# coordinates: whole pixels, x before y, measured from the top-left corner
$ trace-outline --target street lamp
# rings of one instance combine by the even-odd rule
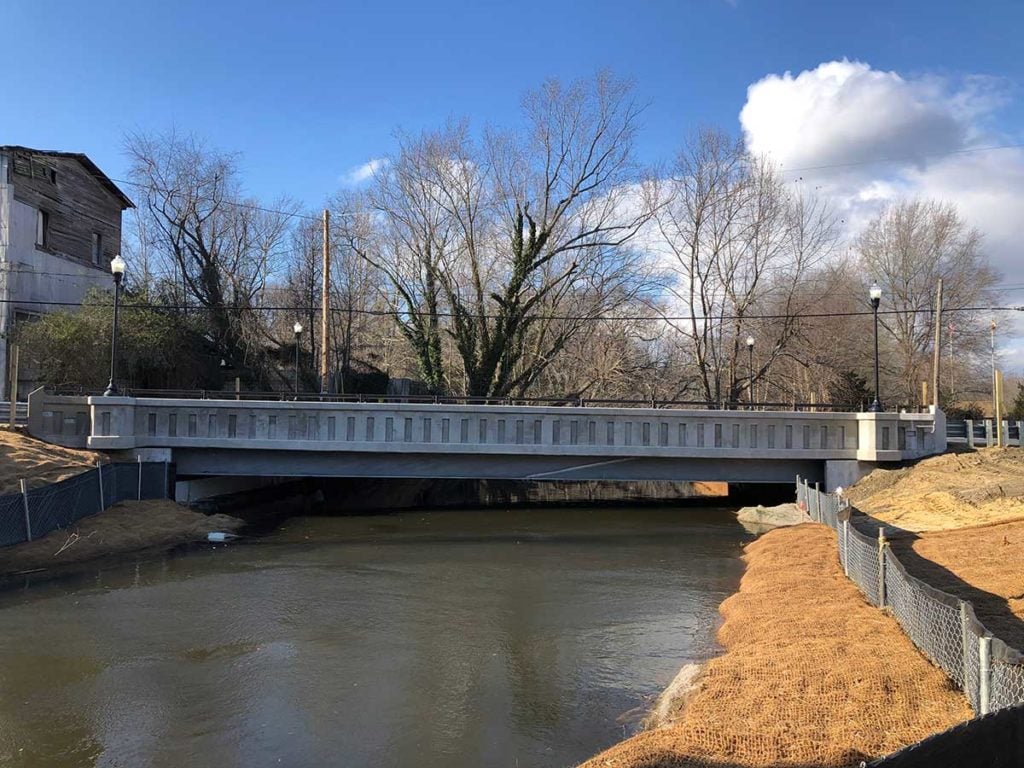
[[[111,262],[110,267],[113,277],[115,287],[114,296],[114,308],[112,330],[110,376],[107,389],[104,393],[105,396],[114,396],[119,393],[115,382],[117,363],[118,324],[119,314],[119,297],[122,281],[126,268],[126,263],[120,255],[116,255]]]
[[[299,393],[299,365],[300,339],[303,329],[302,323],[296,322],[293,327],[293,329],[295,336],[295,361],[294,384],[294,390],[296,395]]]
[[[754,400],[754,392],[753,387],[754,383],[753,368],[753,349],[755,341],[753,336],[748,335],[746,339],[746,344],[748,351],[748,363],[749,385],[749,400],[751,408],[753,410]]]
[[[882,291],[881,287],[875,281],[869,289],[869,295],[873,310],[874,320],[874,361],[875,383],[875,397],[872,403],[869,407],[869,412],[881,412],[883,409],[880,399],[879,353],[878,334],[878,312]]]

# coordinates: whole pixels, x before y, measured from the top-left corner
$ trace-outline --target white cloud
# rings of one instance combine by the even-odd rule
[[[341,178],[342,183],[351,186],[356,186],[365,182],[372,178],[377,172],[386,167],[389,162],[388,158],[374,158],[363,164],[350,169]]]
[[[740,121],[748,147],[756,153],[768,155],[780,165],[786,177],[813,186],[834,203],[851,238],[884,204],[902,197],[923,196],[955,203],[964,217],[984,234],[986,253],[1009,282],[1019,282],[1024,255],[1024,149],[974,150],[1019,142],[1019,137],[1008,137],[994,129],[999,110],[1008,100],[1009,87],[1002,81],[987,76],[943,77],[931,75],[909,76],[873,69],[866,63],[844,60],[823,63],[809,71],[767,76],[749,86]],[[1023,355],[1013,355],[1012,368],[1024,366]]]

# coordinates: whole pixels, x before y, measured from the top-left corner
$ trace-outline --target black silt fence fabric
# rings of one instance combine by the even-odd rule
[[[28,502],[33,538],[38,538],[55,529],[67,527],[80,519],[96,514],[101,511],[99,479],[96,469],[54,484],[28,491]]]
[[[26,541],[25,520],[22,496],[18,494],[0,496],[0,546],[6,546]]]
[[[935,768],[939,766],[955,766],[959,768],[1019,768],[1024,765],[1024,704],[1000,710],[993,714],[968,721],[883,758],[870,763],[871,768]]]
[[[39,538],[54,530],[68,527],[83,518],[93,515],[117,503],[140,498],[140,479],[142,499],[168,498],[170,467],[162,462],[129,463],[107,464],[59,482],[31,490],[27,493],[32,539]],[[24,502],[21,494],[0,495],[0,547],[26,542]]]

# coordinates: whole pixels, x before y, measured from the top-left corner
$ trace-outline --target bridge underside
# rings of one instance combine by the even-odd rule
[[[312,451],[203,449],[175,448],[173,458],[179,478],[211,476],[402,478],[545,480],[686,481],[749,483],[793,483],[795,475],[814,481],[825,481],[825,461],[809,459],[741,459],[633,457],[603,458],[541,455],[388,453],[384,455],[378,452],[316,452]]]

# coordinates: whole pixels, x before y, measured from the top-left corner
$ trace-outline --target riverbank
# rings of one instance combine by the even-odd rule
[[[20,431],[0,427],[0,496],[20,492],[20,480],[25,479],[30,489],[60,481],[94,467],[103,456],[95,452],[62,447],[31,438]]]
[[[53,531],[41,538],[0,548],[0,578],[28,572],[56,571],[81,562],[156,548],[167,549],[187,542],[205,539],[207,533],[213,531],[233,532],[241,528],[244,521],[224,515],[206,515],[188,509],[169,500],[126,501],[90,517],[83,518],[67,528]],[[105,456],[92,451],[69,449],[36,440],[19,431],[0,429],[0,495],[18,493],[23,478],[31,489],[58,482],[93,468]]]
[[[169,500],[123,501],[94,516],[83,518],[70,527],[53,531],[39,539],[0,549],[0,576],[9,576],[23,573],[59,570],[75,564],[106,557],[123,555],[149,549],[167,549],[188,542],[202,540],[212,531],[234,532],[242,527],[244,521],[225,515],[206,515],[192,511]]]
[[[843,765],[885,754],[972,716],[966,701],[914,647],[895,621],[866,603],[839,565],[834,534],[823,526],[810,524],[771,532],[746,548],[747,570],[738,593],[722,604],[723,625],[718,636],[725,654],[709,662],[694,684],[691,670],[672,686],[683,698],[661,697],[652,730],[614,747],[585,764],[589,768],[604,766],[647,768],[716,764],[742,767],[786,764]],[[910,574],[972,603],[979,620],[1006,642],[1024,648],[1024,586],[1019,565],[1024,561],[1024,453],[1018,449],[993,448],[931,457],[908,467],[875,470],[844,493],[857,510],[872,517],[855,515],[852,522],[875,533],[882,524],[892,547]],[[764,513],[748,511],[748,519]]]
[[[720,606],[724,622],[717,636],[725,654],[708,662],[686,707],[669,727],[643,732],[584,763],[585,768],[654,768],[661,766],[723,765],[749,767],[788,765],[845,766],[891,752],[972,717],[966,698],[952,689],[945,675],[922,657],[894,620],[866,603],[838,564],[835,535],[822,525],[807,524],[771,531],[745,548],[746,571],[738,592]]]

